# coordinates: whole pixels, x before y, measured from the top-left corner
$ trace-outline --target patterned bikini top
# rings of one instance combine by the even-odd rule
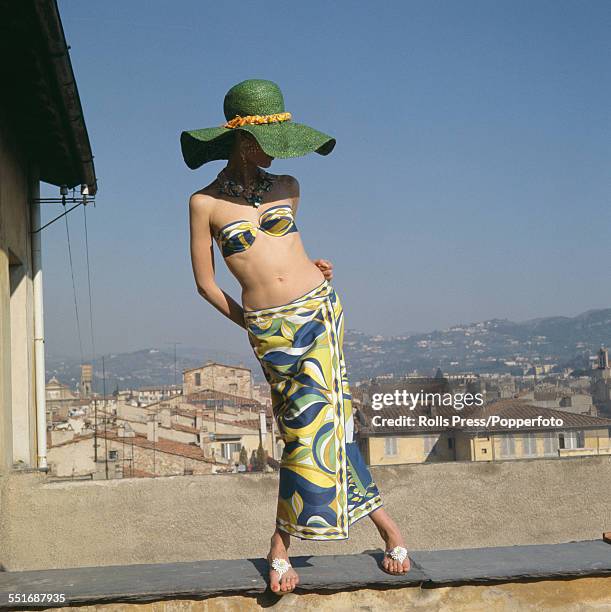
[[[250,220],[238,220],[230,223],[219,229],[216,238],[224,257],[247,250],[255,241],[258,229],[272,236],[283,236],[289,233],[297,231],[291,206],[286,204],[279,204],[268,209],[259,216],[258,226]]]

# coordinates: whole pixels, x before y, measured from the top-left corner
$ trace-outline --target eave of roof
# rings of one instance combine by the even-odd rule
[[[91,147],[75,78],[56,0],[23,0],[19,2],[0,0],[0,77],[5,84],[10,84],[3,91],[2,105],[5,110],[29,160],[38,166],[40,179],[51,184],[72,187],[86,185],[91,196],[97,192],[97,184]]]

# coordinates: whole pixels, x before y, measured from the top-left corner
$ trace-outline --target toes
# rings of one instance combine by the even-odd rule
[[[287,592],[288,592],[292,591],[295,587],[295,577],[293,576],[284,576],[281,582],[281,587],[282,591]]]
[[[411,566],[410,560],[408,556],[402,563],[396,560],[389,556],[384,556],[382,561],[382,565],[383,569],[389,573],[396,575],[402,575],[408,572]]]
[[[280,589],[277,572],[274,571],[270,573],[270,587],[273,592],[278,592]]]

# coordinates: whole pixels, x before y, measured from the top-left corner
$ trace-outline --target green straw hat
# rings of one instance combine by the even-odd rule
[[[269,80],[249,79],[234,85],[226,94],[224,100],[224,112],[227,123],[221,126],[182,132],[180,138],[183,159],[189,168],[195,169],[212,160],[228,159],[232,148],[236,132],[243,131],[250,133],[256,140],[265,153],[274,158],[286,158],[302,156],[312,152],[327,155],[332,151],[336,143],[335,139],[304,124],[293,122],[285,109],[283,96],[277,84]]]

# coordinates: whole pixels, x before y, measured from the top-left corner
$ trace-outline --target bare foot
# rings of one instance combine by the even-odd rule
[[[270,544],[270,551],[267,557],[268,562],[270,565],[269,573],[271,590],[275,593],[282,594],[293,591],[299,582],[299,576],[292,567],[287,570],[279,580],[279,573],[270,566],[274,558],[278,558],[286,560],[290,563],[287,550],[290,543],[290,536],[287,534],[277,529],[272,536]]]
[[[397,546],[405,547],[404,541],[397,525],[388,514],[382,506],[370,514],[370,517],[376,526],[385,543],[385,554],[382,563],[383,569],[388,573],[396,575],[402,575],[408,572],[411,566],[408,556],[401,562],[390,557],[387,553]]]

